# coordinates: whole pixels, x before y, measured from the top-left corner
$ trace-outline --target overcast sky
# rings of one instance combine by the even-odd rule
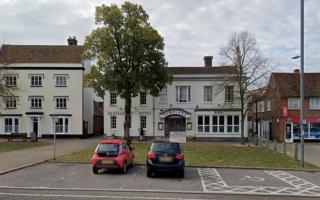
[[[141,4],[149,15],[151,24],[158,30],[165,40],[165,54],[170,66],[203,66],[203,55],[212,55],[214,65],[218,65],[222,62],[218,52],[227,42],[233,32],[245,30],[255,34],[261,50],[272,62],[278,66],[278,71],[291,71],[299,66],[299,60],[290,60],[292,56],[299,54],[300,22],[300,0],[132,0],[132,2]],[[0,0],[0,42],[8,44],[66,44],[67,36],[74,35],[78,38],[79,43],[83,44],[85,36],[89,34],[94,27],[94,20],[95,6],[103,4],[117,3],[119,5],[125,1],[119,0],[26,0]],[[311,72],[320,71],[320,0],[305,0],[305,70]]]

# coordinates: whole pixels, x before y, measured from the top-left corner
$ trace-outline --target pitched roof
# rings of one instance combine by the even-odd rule
[[[300,73],[272,73],[271,78],[274,82],[277,89],[281,97],[300,97]],[[305,73],[304,76],[304,81],[305,87],[304,85],[305,95],[307,97],[320,97],[320,73]]]
[[[214,66],[212,67],[168,67],[168,70],[172,73],[176,75],[179,74],[230,74],[235,73],[237,72],[236,67],[232,66],[220,66],[216,67]]]
[[[83,52],[84,48],[83,46],[79,46],[57,45],[3,45],[0,51],[0,63],[7,63],[11,64],[12,63],[81,63],[81,56]]]

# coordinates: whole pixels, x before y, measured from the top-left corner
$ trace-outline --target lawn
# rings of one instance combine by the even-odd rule
[[[39,147],[51,144],[48,142],[1,142],[0,145],[0,153],[2,153],[12,151],[24,149]]]
[[[227,166],[250,167],[280,168],[296,169],[300,169],[299,161],[294,160],[289,157],[274,153],[273,151],[258,147],[237,146],[225,145],[220,143],[206,142],[190,142],[183,144],[183,148],[185,156],[186,166]],[[92,146],[92,147],[82,151],[60,157],[57,159],[61,161],[82,162],[90,162],[92,156],[96,146]],[[132,146],[135,148],[135,163],[140,164],[145,164],[146,155],[149,143],[145,143],[133,142]],[[318,168],[316,166],[306,163],[305,168],[310,169]]]

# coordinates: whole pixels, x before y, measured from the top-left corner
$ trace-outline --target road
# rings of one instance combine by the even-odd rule
[[[143,166],[136,166],[124,175],[117,172],[112,172],[108,171],[97,175],[92,174],[91,166],[87,164],[45,163],[8,173],[0,176],[0,199],[55,199],[65,199],[67,200],[74,199],[157,199],[161,200],[174,199],[189,199],[246,200],[251,200],[281,199],[285,200],[316,199],[320,199],[320,173],[313,173],[292,171],[288,172],[282,171],[250,170],[236,169],[196,168],[186,168],[184,179],[180,179],[170,175],[164,177],[146,178],[146,168]]]

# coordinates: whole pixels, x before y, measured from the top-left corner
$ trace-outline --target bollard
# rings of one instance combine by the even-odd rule
[[[298,160],[298,143],[294,143],[294,159],[297,160]]]
[[[282,154],[285,155],[286,155],[286,142],[284,142],[286,141],[282,142]]]
[[[277,140],[273,140],[273,144],[274,148],[273,149],[276,154],[277,152]]]

